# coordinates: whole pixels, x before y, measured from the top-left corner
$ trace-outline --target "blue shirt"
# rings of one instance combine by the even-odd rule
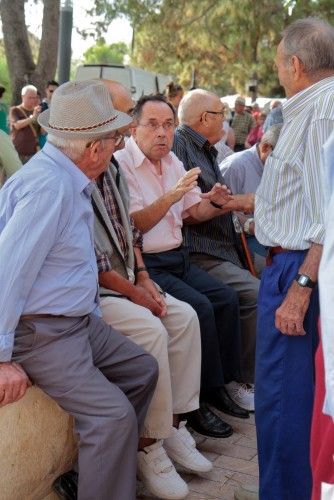
[[[74,317],[86,315],[94,311],[97,306],[97,268],[94,250],[93,225],[93,212],[90,199],[93,184],[71,160],[51,144],[47,143],[42,150],[36,155],[19,171],[10,178],[0,192],[0,254],[1,258],[0,273],[0,361],[10,361],[14,342],[14,332],[21,315],[40,314],[64,315]]]
[[[252,148],[239,152],[235,153],[222,161],[220,165],[220,169],[224,178],[225,182],[229,187],[233,194],[255,193],[258,186],[261,180],[263,172],[263,164],[259,156],[256,144]]]

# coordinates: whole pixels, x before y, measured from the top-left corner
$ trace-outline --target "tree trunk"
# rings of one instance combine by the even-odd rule
[[[9,71],[12,89],[12,98],[13,104],[18,104],[21,100],[21,90],[23,86],[29,83],[35,85],[42,93],[47,80],[53,79],[56,71],[57,63],[58,38],[59,20],[59,12],[60,0],[44,0],[42,34],[37,65],[33,60],[32,54],[28,39],[28,33],[25,21],[24,6],[25,0],[1,0],[0,5],[0,11],[5,50]],[[36,10],[39,8],[37,4]]]

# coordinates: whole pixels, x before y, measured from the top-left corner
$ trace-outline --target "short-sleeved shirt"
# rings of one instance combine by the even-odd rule
[[[220,169],[223,174],[225,182],[229,187],[233,194],[255,193],[261,181],[263,173],[263,164],[259,156],[256,145],[251,148],[234,154],[224,160],[220,165]]]
[[[130,213],[134,213],[150,205],[174,187],[180,178],[186,174],[186,172],[181,161],[171,152],[166,155],[161,161],[162,174],[158,176],[155,167],[139,148],[132,137],[126,143],[125,149],[118,151],[114,154],[127,180],[130,194]],[[201,201],[199,188],[195,188],[190,191],[178,202],[172,205],[165,216],[150,230],[143,235],[143,251],[149,253],[155,253],[170,250],[179,247],[182,243],[182,234],[183,218],[187,217],[187,209]]]
[[[234,130],[236,143],[236,144],[240,145],[244,145],[246,141],[248,135],[251,129],[254,127],[255,123],[254,118],[247,112],[241,113],[243,114],[235,113],[231,125]]]
[[[30,156],[37,152],[38,138],[40,127],[36,124],[27,125],[27,126],[19,130],[15,129],[13,124],[18,121],[27,118],[31,115],[31,111],[30,111],[18,106],[15,106],[10,109],[9,121],[10,121],[11,134],[14,145],[19,155]],[[34,135],[33,129],[34,127],[35,133]]]

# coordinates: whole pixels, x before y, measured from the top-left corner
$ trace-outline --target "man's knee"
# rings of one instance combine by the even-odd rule
[[[155,387],[158,379],[159,373],[159,366],[157,361],[155,357],[148,353],[144,353],[142,356],[142,361],[141,365],[142,369],[142,374],[140,374],[143,379],[143,383],[147,385],[147,387]]]

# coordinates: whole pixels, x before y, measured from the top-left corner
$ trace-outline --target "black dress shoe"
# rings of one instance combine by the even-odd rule
[[[78,478],[78,473],[72,470],[71,470],[58,477],[55,481],[53,485],[54,489],[61,499],[66,500],[77,500]]]
[[[185,415],[188,425],[194,430],[200,434],[211,437],[226,438],[232,435],[233,431],[231,426],[222,420],[214,413],[210,409],[205,403],[201,403],[200,408],[196,410]]]
[[[236,404],[230,397],[224,387],[219,388],[208,391],[205,395],[205,400],[215,408],[229,415],[240,418],[249,418],[249,412]]]

